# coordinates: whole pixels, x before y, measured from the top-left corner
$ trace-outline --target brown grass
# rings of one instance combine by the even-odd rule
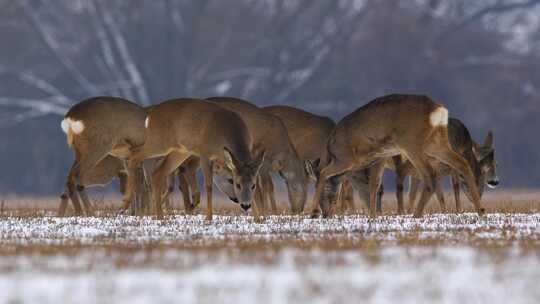
[[[540,212],[540,190],[513,190],[511,191],[486,191],[482,201],[488,212],[515,213],[533,213]],[[13,196],[9,195],[0,200],[0,216],[34,216],[55,215],[59,204],[59,198],[52,197]],[[121,199],[118,195],[92,194],[91,199],[99,211],[96,216],[109,216],[114,214],[120,205]],[[220,195],[215,195],[214,200],[214,214],[228,215],[233,214],[243,214],[242,208]],[[383,213],[388,215],[395,214],[397,209],[396,204],[395,193],[387,192],[384,197],[383,204]],[[286,194],[278,192],[277,197],[280,213],[288,214],[288,207]],[[167,211],[171,214],[182,214],[182,206],[179,195],[175,195],[172,200],[174,208]],[[455,203],[453,193],[446,192],[445,196],[448,214],[455,212]],[[433,197],[426,207],[426,213],[440,213],[439,203]],[[461,195],[462,204],[466,212],[474,212],[474,208],[465,196]],[[358,213],[364,213],[364,203],[356,196],[355,203]],[[203,197],[200,208],[204,208],[206,199]],[[405,195],[405,201],[406,207],[408,202]]]

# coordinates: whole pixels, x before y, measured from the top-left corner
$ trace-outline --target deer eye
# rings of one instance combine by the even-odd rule
[[[254,183],[251,187],[251,190],[254,190],[255,189],[255,185]]]
[[[227,178],[227,182],[232,185],[233,183],[233,179],[229,178],[228,180]]]

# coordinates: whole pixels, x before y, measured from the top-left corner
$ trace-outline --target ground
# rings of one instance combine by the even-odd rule
[[[540,213],[536,212],[534,199],[528,197],[520,207],[504,209],[494,203],[487,205],[491,213],[480,219],[475,213],[451,214],[431,213],[420,219],[414,219],[409,216],[386,215],[373,220],[361,215],[336,216],[330,219],[311,219],[301,216],[279,215],[267,217],[262,223],[254,223],[252,217],[233,210],[219,215],[210,223],[201,215],[170,214],[162,221],[149,217],[115,216],[105,212],[97,217],[55,217],[52,211],[1,210],[0,223],[0,303],[315,303],[540,303],[540,291],[537,287],[540,276]]]

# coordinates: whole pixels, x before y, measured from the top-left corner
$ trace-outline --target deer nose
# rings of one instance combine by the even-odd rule
[[[241,204],[241,207],[244,211],[248,211],[250,209],[251,205],[247,204]]]
[[[239,203],[239,200],[235,197],[229,197],[230,200],[235,203]]]
[[[490,180],[492,181],[488,181],[488,185],[490,188],[494,188],[498,186],[499,185],[499,181],[497,180]]]

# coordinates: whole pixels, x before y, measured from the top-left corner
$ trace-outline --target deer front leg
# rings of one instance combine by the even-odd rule
[[[376,211],[377,197],[381,184],[382,175],[384,171],[384,161],[379,161],[372,166],[369,170],[369,187],[370,191],[369,212],[369,217],[376,218]]]
[[[161,208],[163,197],[163,188],[166,182],[167,177],[171,175],[190,155],[188,153],[175,151],[167,155],[163,162],[155,169],[152,175],[152,186],[154,197],[154,201],[157,215],[160,220],[163,216],[162,208]]]

